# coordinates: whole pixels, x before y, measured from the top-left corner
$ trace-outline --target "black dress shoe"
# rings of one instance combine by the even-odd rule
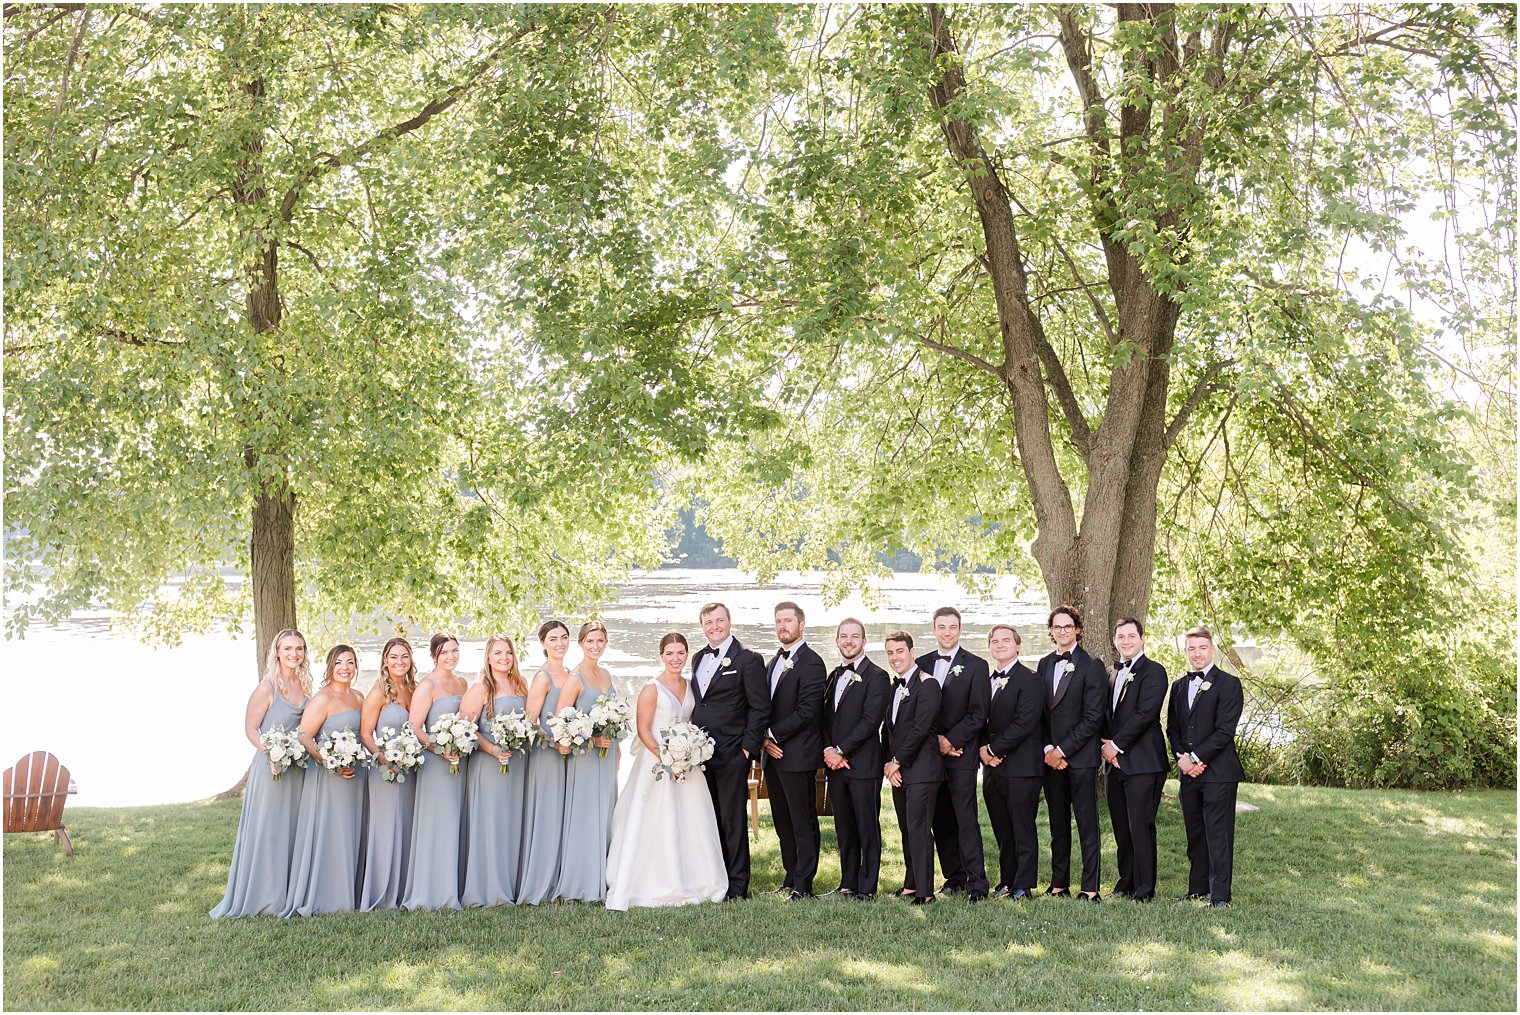
[[[1112,894],[1117,897],[1131,898],[1134,895],[1128,890],[1116,890],[1110,894]]]
[[[1149,903],[1154,899],[1154,895],[1149,895],[1141,896],[1131,895],[1129,896],[1135,903]]]
[[[1070,890],[1065,888],[1060,889],[1050,888],[1044,893],[1048,896],[1052,896],[1060,898],[1071,898]]]
[[[1013,891],[1006,885],[998,885],[992,894],[997,897],[1004,898],[1012,897]]]
[[[1011,900],[1025,900],[1034,898],[1034,893],[1027,889],[1020,888],[1014,890],[1009,897]]]
[[[987,897],[986,893],[975,891],[967,892],[967,900],[968,904],[975,904],[984,901]]]
[[[850,897],[857,901],[872,901],[876,897],[874,893],[851,893]]]
[[[1079,893],[1077,898],[1083,901],[1094,903],[1101,903],[1102,899],[1101,895],[1096,893],[1092,895],[1088,895],[1084,893]]]
[[[794,902],[806,899],[816,898],[815,894],[793,890],[788,897],[786,901],[790,901]]]
[[[964,893],[968,890],[964,884],[954,884],[947,882],[939,889],[939,894],[944,895],[951,895]]]
[[[923,905],[932,903],[936,901],[936,896],[932,895],[926,897],[915,895],[912,900],[912,904],[917,905]]]
[[[1231,908],[1231,902],[1228,900],[1210,900],[1210,908]]]

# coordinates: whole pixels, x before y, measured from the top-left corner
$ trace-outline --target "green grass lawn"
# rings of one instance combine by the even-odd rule
[[[4,1003],[6,1008],[412,1009],[1467,1009],[1516,1009],[1516,796],[1515,792],[1421,793],[1244,785],[1240,799],[1261,809],[1238,817],[1234,908],[1215,911],[1177,900],[1185,889],[1184,840],[1173,782],[1161,810],[1160,898],[1148,906],[1115,899],[1099,908],[1045,897],[1022,905],[998,900],[974,907],[952,898],[924,908],[884,897],[866,905],[833,898],[793,905],[764,894],[746,902],[622,914],[577,904],[436,913],[345,914],[307,919],[212,921],[205,915],[222,895],[239,807],[237,802],[67,812],[78,855],[68,859],[48,835],[10,835],[4,841]],[[781,867],[774,832],[765,823],[754,854],[754,889],[778,885]],[[896,827],[886,806],[884,892],[900,884],[902,872]],[[830,820],[825,818],[820,892],[838,883]],[[1104,890],[1116,877],[1105,815]]]

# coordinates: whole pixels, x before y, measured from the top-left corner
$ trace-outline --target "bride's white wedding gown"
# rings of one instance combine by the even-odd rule
[[[663,907],[722,900],[727,893],[728,877],[721,853],[714,809],[704,775],[694,770],[678,783],[668,775],[656,782],[653,771],[656,760],[635,736],[631,771],[618,797],[613,817],[607,871],[606,909],[625,911],[632,907]],[[696,701],[686,681],[681,701],[657,681],[652,681],[656,689],[656,710],[652,727],[655,733],[679,721],[689,721]]]

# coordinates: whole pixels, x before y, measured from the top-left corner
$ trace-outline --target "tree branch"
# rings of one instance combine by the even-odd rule
[[[1207,398],[1223,387],[1225,383],[1219,377],[1223,371],[1235,365],[1237,361],[1233,359],[1227,359],[1210,364],[1167,427],[1163,437],[1162,446],[1164,453],[1168,453],[1185,428],[1193,411]]]
[[[1002,371],[997,367],[973,353],[935,340],[923,335],[918,335],[919,341],[925,346],[962,360],[997,377],[1002,378]]]
[[[510,47],[530,32],[532,27],[523,27],[503,40],[474,66],[465,76],[440,95],[430,100],[413,116],[378,132],[370,138],[336,154],[321,153],[313,164],[300,174],[284,195],[279,212],[282,221],[289,222],[305,188],[331,171],[356,164],[380,146],[421,128],[434,118],[452,107],[479,83],[482,78],[499,63]]]

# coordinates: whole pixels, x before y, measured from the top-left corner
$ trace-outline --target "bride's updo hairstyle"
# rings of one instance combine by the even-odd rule
[[[689,649],[689,645],[686,638],[680,632],[672,632],[665,635],[661,640],[659,644],[659,652],[663,653],[664,648],[673,643],[680,643],[685,648]]]

